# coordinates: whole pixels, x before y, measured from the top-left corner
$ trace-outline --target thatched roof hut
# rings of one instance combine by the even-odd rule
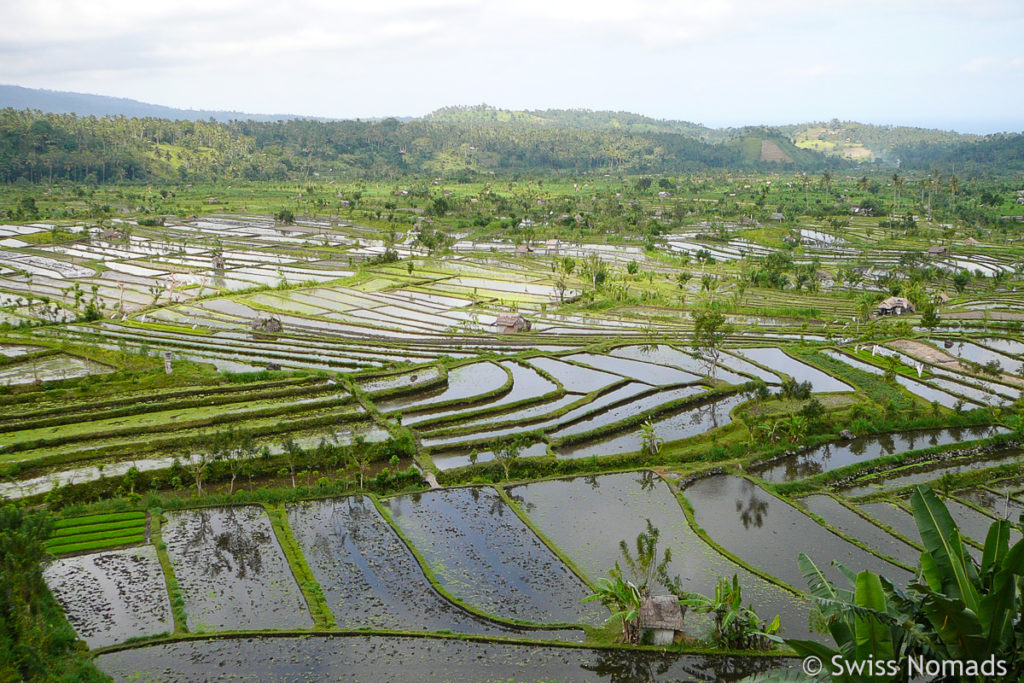
[[[516,313],[500,313],[493,324],[499,333],[512,333],[528,331],[532,328],[532,324],[520,314]]]
[[[685,610],[676,597],[671,595],[649,596],[642,601],[639,616],[639,625],[642,631],[651,631],[654,644],[659,645],[671,644],[675,640],[676,634],[682,634]]]
[[[913,312],[917,309],[908,298],[892,296],[880,302],[876,308],[877,314],[881,316],[890,315],[900,315]]]

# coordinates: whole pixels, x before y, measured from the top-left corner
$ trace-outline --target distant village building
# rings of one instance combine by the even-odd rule
[[[250,326],[253,332],[262,333],[278,333],[282,331],[283,326],[280,320],[274,316],[264,317],[260,316],[251,321]]]
[[[520,256],[530,254],[533,250],[526,244],[521,244],[516,246],[516,255]]]
[[[916,308],[907,298],[894,296],[886,299],[877,305],[876,311],[879,316],[898,315],[914,312]]]
[[[938,245],[932,245],[927,251],[928,256],[948,256],[948,250],[946,247]]]
[[[974,238],[973,237],[969,237],[965,240],[965,244],[972,246],[976,246],[980,244],[980,242]]]
[[[493,324],[499,333],[507,334],[528,331],[532,328],[532,324],[520,314],[516,313],[500,313]]]
[[[785,215],[780,212],[774,212],[769,215],[770,220],[775,221],[785,221]]]
[[[639,624],[642,634],[650,633],[653,645],[671,645],[677,637],[683,634],[684,609],[675,596],[670,595],[646,596],[641,605],[639,616]]]
[[[949,302],[951,298],[946,292],[940,291],[937,296],[938,301],[943,304]]]

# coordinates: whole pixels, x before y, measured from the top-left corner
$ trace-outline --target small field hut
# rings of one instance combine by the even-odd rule
[[[493,325],[497,328],[497,332],[506,334],[528,331],[532,328],[532,324],[520,314],[516,313],[500,313]]]
[[[652,643],[656,645],[671,645],[679,635],[683,634],[684,609],[675,596],[669,595],[648,596],[642,601],[639,617],[641,633],[645,635],[650,631]]]

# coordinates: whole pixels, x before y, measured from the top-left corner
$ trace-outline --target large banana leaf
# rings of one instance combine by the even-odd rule
[[[1024,575],[1024,538],[1015,544],[1009,551],[1003,561],[1002,567],[1015,575],[1020,576]]]
[[[986,641],[986,650],[990,653],[1008,652],[1013,645],[1013,622],[1017,615],[1016,582],[1012,572],[1004,569],[997,572],[993,579],[991,591],[981,599],[978,616]]]
[[[979,597],[977,588],[979,581],[973,562],[967,555],[957,527],[943,503],[929,487],[919,486],[912,496],[911,502],[915,518],[925,550],[922,554],[922,570],[929,585],[934,590],[948,596],[959,599],[973,612],[977,612]],[[941,590],[937,589],[936,584],[941,584]]]
[[[930,591],[923,596],[922,607],[937,634],[946,647],[949,659],[971,659],[980,660],[987,656],[986,641],[977,614],[964,606],[963,600],[947,597]]]
[[[1009,539],[1011,527],[1008,520],[1000,520],[993,523],[989,529],[984,547],[981,569],[982,576],[987,576],[990,572],[994,573],[1000,567],[1009,550]]]
[[[888,623],[872,615],[858,615],[854,617],[856,653],[857,661],[867,661],[871,656],[878,660],[893,660],[894,652],[891,632]],[[887,612],[886,598],[877,574],[864,570],[857,575],[855,601],[858,606],[880,613]]]
[[[840,590],[835,587],[807,555],[801,552],[798,556],[798,565],[809,588],[811,595],[818,599],[818,606],[822,613],[829,621],[829,630],[838,643],[847,643],[853,641],[852,624],[841,611],[848,604],[853,602],[853,595],[851,591]]]

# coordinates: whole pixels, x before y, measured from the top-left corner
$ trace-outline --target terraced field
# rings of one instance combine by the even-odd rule
[[[919,314],[893,321],[863,314],[859,295],[888,292],[883,280],[914,245],[877,235],[878,222],[853,221],[841,235],[826,225],[802,224],[796,265],[825,271],[809,289],[776,289],[746,279],[740,262],[778,252],[751,228],[731,223],[712,241],[708,225],[669,230],[655,246],[563,242],[524,253],[509,242],[460,238],[442,255],[408,239],[391,245],[365,226],[309,219],[285,227],[264,216],[216,215],[168,221],[161,229],[135,225],[128,239],[112,241],[85,226],[82,240],[10,251],[0,283],[11,316],[38,324],[29,331],[8,326],[0,339],[0,495],[62,510],[48,540],[45,578],[70,622],[112,676],[195,679],[223,665],[284,680],[354,671],[404,680],[520,677],[530,663],[555,678],[632,680],[633,667],[658,677],[737,678],[761,669],[794,667],[791,659],[686,654],[695,644],[684,638],[667,653],[619,648],[607,607],[586,601],[651,521],[672,556],[667,568],[685,590],[713,595],[719,578],[739,577],[744,599],[766,621],[779,614],[784,636],[824,640],[796,555],[804,550],[836,581],[844,578],[828,561],[879,572],[901,586],[910,582],[922,548],[906,501],[912,486],[927,482],[940,491],[977,554],[989,522],[1023,512],[1018,396],[1024,388],[1024,351],[1012,313],[1024,304],[1019,288],[972,285],[927,326]],[[936,261],[941,272],[967,267],[1012,277],[1013,256],[980,248]],[[700,311],[728,310],[712,349],[697,335]],[[691,610],[684,633],[707,647],[714,619]],[[104,316],[88,321],[69,285],[103,301]],[[856,286],[838,284],[836,272],[872,261]],[[676,277],[689,259],[704,259],[697,278]],[[608,269],[606,290],[595,291],[595,258]],[[49,298],[48,312],[23,300],[29,291]]]

